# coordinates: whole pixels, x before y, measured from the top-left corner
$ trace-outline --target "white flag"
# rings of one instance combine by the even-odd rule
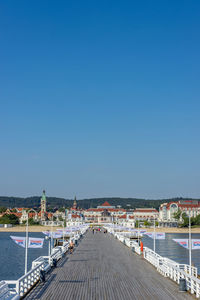
[[[17,244],[22,247],[25,247],[25,237],[11,236],[10,236],[13,241]]]
[[[165,233],[156,233],[155,235],[155,239],[165,239]],[[154,232],[149,232],[151,233],[147,232],[145,233],[144,234],[153,239],[154,237]]]
[[[43,246],[44,239],[42,238],[34,238],[30,237],[29,240],[28,247],[31,248],[42,248]]]
[[[177,243],[181,246],[187,249],[189,248],[189,246],[188,239],[173,239],[173,241],[175,241]]]
[[[192,239],[192,248],[193,250],[198,249],[200,249],[200,239]]]
[[[156,239],[165,239],[165,233],[156,233]]]
[[[151,238],[154,238],[154,233],[147,232],[144,234]]]

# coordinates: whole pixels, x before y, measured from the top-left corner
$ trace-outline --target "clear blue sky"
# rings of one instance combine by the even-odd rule
[[[0,195],[21,196],[40,195],[43,188],[47,190],[47,195],[70,198],[76,194],[78,198],[110,196],[157,198],[180,196],[200,197],[200,30],[200,1],[153,0],[137,1],[49,1],[27,1],[3,0],[0,4]]]

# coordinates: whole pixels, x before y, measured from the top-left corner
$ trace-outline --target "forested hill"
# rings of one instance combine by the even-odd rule
[[[153,207],[158,209],[161,203],[173,201],[177,201],[185,198],[160,199],[162,200],[149,200],[133,198],[120,198],[115,197],[111,198],[95,198],[78,200],[77,203],[78,207],[83,208],[98,207],[96,206],[103,204],[106,200],[112,205],[118,206],[119,205],[124,208],[148,207]],[[16,207],[24,207],[28,208],[30,207],[39,208],[40,204],[40,197],[36,196],[26,198],[12,197],[8,197],[0,196],[0,206],[11,208]],[[73,204],[73,200],[61,198],[53,197],[47,197],[47,206],[48,210],[63,207],[70,208]]]

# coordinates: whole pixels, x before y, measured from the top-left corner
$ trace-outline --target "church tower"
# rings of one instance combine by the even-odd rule
[[[73,204],[73,209],[76,210],[77,209],[77,205],[76,196],[75,196]]]
[[[41,220],[46,220],[46,199],[45,190],[43,190],[43,192],[41,200]]]

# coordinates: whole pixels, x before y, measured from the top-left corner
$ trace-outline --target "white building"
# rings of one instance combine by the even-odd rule
[[[136,208],[133,213],[134,218],[138,220],[144,220],[151,221],[155,219],[157,220],[159,215],[158,211],[154,208]]]
[[[164,203],[160,205],[159,212],[159,221],[164,222],[173,222],[177,220],[174,218],[174,214],[179,211],[180,209],[181,213],[187,213],[185,214],[189,215],[189,212],[191,217],[195,217],[200,214],[200,202],[197,200],[181,200],[177,201],[173,201],[168,203]]]

